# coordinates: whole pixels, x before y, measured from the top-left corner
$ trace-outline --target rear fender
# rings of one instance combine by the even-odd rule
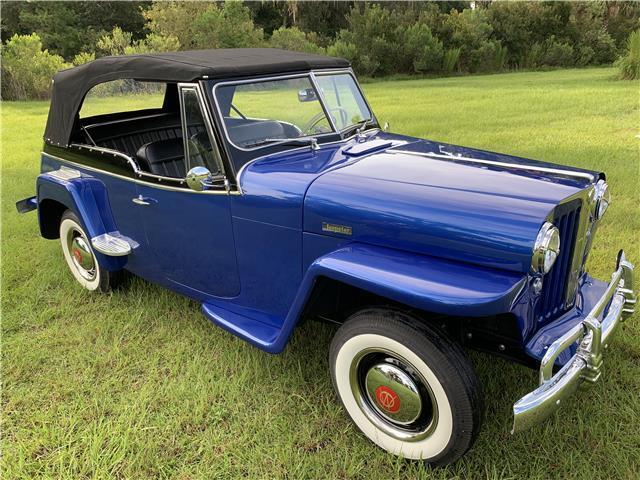
[[[75,178],[64,179],[56,177],[52,172],[39,175],[37,181],[37,190],[38,204],[51,200],[63,205],[75,213],[80,220],[87,234],[92,239],[103,234],[118,231],[111,210],[105,185],[99,179],[79,176]],[[121,269],[126,263],[127,256],[116,257],[105,255],[94,249],[98,262],[103,268],[113,271]],[[42,215],[46,215],[46,210],[38,208],[38,213],[41,232],[45,236],[42,227],[46,222]]]

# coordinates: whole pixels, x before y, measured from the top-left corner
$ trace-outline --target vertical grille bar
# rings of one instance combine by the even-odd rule
[[[540,320],[545,321],[557,316],[566,310],[565,300],[568,277],[571,267],[570,263],[573,255],[579,223],[581,207],[581,200],[577,199],[557,207],[553,222],[559,229],[561,241],[559,257],[550,271],[545,277],[538,311]]]

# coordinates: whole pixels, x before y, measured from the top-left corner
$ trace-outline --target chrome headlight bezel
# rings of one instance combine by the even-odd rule
[[[611,202],[611,196],[607,182],[602,179],[596,183],[595,188],[595,198],[593,210],[593,214],[594,220],[598,221],[601,220],[608,208]]]
[[[560,251],[560,234],[558,228],[549,222],[545,222],[537,235],[533,250],[531,268],[534,273],[545,274],[550,271],[559,255]]]

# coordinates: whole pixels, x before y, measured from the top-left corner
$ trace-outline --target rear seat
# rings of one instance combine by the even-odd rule
[[[183,142],[182,138],[175,138],[156,141],[148,143],[140,147],[136,154],[139,164],[142,169],[157,175],[178,178],[184,178],[186,173]]]
[[[151,142],[170,139],[181,138],[182,134],[180,118],[177,114],[160,113],[136,118],[129,118],[103,122],[85,126],[84,129],[96,145],[120,151],[134,157],[141,146]]]

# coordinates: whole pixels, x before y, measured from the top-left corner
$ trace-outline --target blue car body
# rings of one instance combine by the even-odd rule
[[[284,348],[320,278],[330,278],[412,307],[437,314],[471,318],[511,314],[515,317],[526,354],[539,361],[547,345],[534,335],[551,320],[535,313],[539,300],[531,291],[530,258],[537,231],[558,204],[587,188],[590,181],[538,173],[427,156],[430,152],[453,152],[479,159],[523,165],[550,165],[505,155],[459,147],[376,131],[365,139],[337,142],[314,152],[304,147],[265,156],[248,164],[240,177],[241,195],[199,196],[138,184],[66,161],[44,150],[38,186],[38,201],[55,200],[73,207],[93,236],[116,230],[139,244],[128,257],[102,257],[108,269],[124,268],[141,277],[202,302],[206,317],[268,352],[277,353]],[[572,326],[603,290],[605,284],[582,273],[579,301],[554,322],[556,330],[544,330],[550,339]],[[57,181],[45,173],[65,166],[79,169],[84,176],[69,182]],[[131,198],[140,195],[152,201],[149,209],[131,209]],[[327,231],[323,224],[350,226],[349,233]],[[356,145],[363,153],[348,153]],[[203,220],[216,217],[216,223]]]
[[[17,203],[20,211],[37,209],[43,238],[57,238],[61,214],[68,209],[75,213],[94,244],[98,264],[107,271],[124,270],[200,302],[204,315],[216,324],[269,353],[281,353],[299,322],[308,316],[341,323],[357,306],[382,304],[415,312],[469,347],[491,352],[534,367],[570,368],[586,350],[579,342],[589,321],[600,321],[607,336],[634,302],[630,265],[621,253],[612,285],[590,277],[583,269],[599,223],[598,210],[605,174],[389,133],[372,117],[354,134],[322,133],[302,146],[267,139],[265,148],[242,148],[230,138],[226,124],[231,114],[222,112],[217,87],[280,78],[271,70],[244,77],[234,70],[190,71],[180,62],[172,71],[177,77],[167,90],[163,110],[139,112],[140,118],[96,116],[84,123],[76,116],[87,90],[99,82],[92,78],[92,64],[57,74],[35,197]],[[225,188],[212,184],[196,190],[187,187],[188,179],[145,172],[134,153],[149,133],[141,132],[134,149],[107,136],[100,140],[95,126],[137,122],[174,122],[170,92],[197,92],[208,132],[221,152]],[[560,252],[552,268],[545,275],[531,269],[539,234],[547,223],[559,229]],[[282,78],[314,79],[337,69],[323,71],[327,57],[320,57],[314,69],[297,62],[282,63]],[[182,125],[170,124],[155,141],[184,131],[185,145],[202,132],[188,130],[182,96]],[[557,405],[545,377],[542,394],[545,416]],[[563,377],[573,385],[585,378],[586,361]],[[125,77],[136,64],[125,63],[126,70],[111,72],[100,81]],[[145,56],[141,68],[157,67],[158,58]],[[323,93],[316,87],[303,91],[304,101]],[[103,238],[119,248],[97,248]],[[271,129],[274,122],[249,119]],[[340,68],[339,74],[353,77],[351,70]],[[66,82],[81,93],[67,102],[73,92]]]

